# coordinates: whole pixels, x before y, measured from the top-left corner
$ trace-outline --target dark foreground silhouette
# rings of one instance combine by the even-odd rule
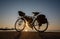
[[[42,33],[38,32],[17,32],[13,31],[15,32],[11,31],[7,32],[8,31],[4,32],[0,32],[0,39],[60,39],[60,32],[42,32],[44,33],[40,32]]]
[[[46,17],[44,14],[40,14],[40,12],[32,12],[33,16],[29,16],[24,13],[23,11],[18,11],[19,17],[16,21],[14,25],[15,26],[16,31],[23,31],[26,26],[26,22],[28,25],[32,30],[34,29],[39,32],[41,31],[41,32],[45,32],[48,29],[48,25],[49,23]],[[19,28],[19,27],[22,27],[22,28]],[[43,27],[43,25],[45,26]],[[23,26],[23,27],[22,26]],[[37,27],[38,27],[38,28]],[[42,28],[41,27],[42,27]]]

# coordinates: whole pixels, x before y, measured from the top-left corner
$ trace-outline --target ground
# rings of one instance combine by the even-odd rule
[[[40,32],[20,32],[12,31],[6,32],[8,31],[4,32],[1,31],[0,34],[0,39],[60,39],[60,32],[42,32],[44,33]]]

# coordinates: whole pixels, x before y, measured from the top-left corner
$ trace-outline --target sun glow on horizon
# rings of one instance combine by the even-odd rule
[[[27,20],[26,22],[26,26],[24,30],[25,31],[29,31],[29,28]]]

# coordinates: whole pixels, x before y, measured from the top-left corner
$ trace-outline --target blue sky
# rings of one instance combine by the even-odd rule
[[[48,31],[60,31],[60,1],[58,0],[0,0],[0,27],[14,27],[14,24],[17,19],[18,15],[18,11],[20,10],[24,12],[28,15],[31,16],[33,11],[38,11],[42,13],[40,14],[45,14],[49,22],[49,26]]]

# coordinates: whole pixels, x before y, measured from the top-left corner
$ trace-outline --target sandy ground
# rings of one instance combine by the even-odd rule
[[[60,32],[46,32],[42,33],[38,32],[18,32],[12,31],[6,32],[8,31],[4,32],[0,32],[0,39],[60,39]]]

